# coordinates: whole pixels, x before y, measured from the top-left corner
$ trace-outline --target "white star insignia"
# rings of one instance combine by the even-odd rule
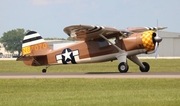
[[[67,48],[65,51],[66,52],[61,55],[65,56],[65,62],[67,59],[71,59],[71,57],[70,56],[72,52],[68,52]]]

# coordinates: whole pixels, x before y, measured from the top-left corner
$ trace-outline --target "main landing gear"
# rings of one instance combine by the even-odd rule
[[[142,62],[142,64],[143,64],[145,68],[139,67],[140,71],[143,72],[148,72],[150,68],[149,64],[146,62]]]
[[[129,67],[127,63],[125,62],[121,62],[118,66],[119,72],[124,73],[126,73],[128,71]]]
[[[120,73],[126,73],[128,71],[129,67],[127,63],[126,62],[122,62],[118,65],[118,69]],[[139,68],[141,72],[148,72],[150,68],[149,64],[146,62],[142,62],[142,63],[144,66],[144,68],[140,66]]]

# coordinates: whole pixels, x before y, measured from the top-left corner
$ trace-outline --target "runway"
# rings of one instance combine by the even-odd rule
[[[180,78],[180,72],[150,72],[146,73],[138,72],[119,73],[120,72],[49,72],[45,73],[0,73],[0,79],[8,79],[25,78]]]

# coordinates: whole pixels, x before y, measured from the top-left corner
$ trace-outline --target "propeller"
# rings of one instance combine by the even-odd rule
[[[158,21],[157,19],[157,26],[156,33],[157,31],[155,38],[154,36],[155,46],[155,59],[157,59],[158,52],[158,48],[159,44],[162,40],[162,39],[159,35]]]

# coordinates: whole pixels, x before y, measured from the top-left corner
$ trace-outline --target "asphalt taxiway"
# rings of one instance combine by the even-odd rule
[[[112,72],[48,72],[46,73],[0,73],[0,79],[5,79],[22,78],[180,78],[180,72],[149,72],[145,73],[139,72],[130,72],[126,73]]]

